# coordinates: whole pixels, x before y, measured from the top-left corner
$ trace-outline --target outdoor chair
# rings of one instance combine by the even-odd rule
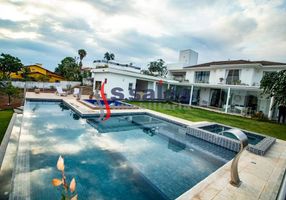
[[[79,88],[74,88],[73,95],[74,97],[78,97],[80,92]]]
[[[56,87],[57,91],[56,94],[60,96],[67,96],[67,93],[63,91],[61,87]]]

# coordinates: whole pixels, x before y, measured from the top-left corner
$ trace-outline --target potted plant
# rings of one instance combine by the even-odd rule
[[[38,94],[40,93],[40,89],[35,86],[34,88],[34,92],[37,94]]]

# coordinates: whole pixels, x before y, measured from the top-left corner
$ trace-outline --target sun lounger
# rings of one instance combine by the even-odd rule
[[[67,96],[67,93],[63,91],[61,87],[56,87],[57,91],[56,94],[60,96]]]

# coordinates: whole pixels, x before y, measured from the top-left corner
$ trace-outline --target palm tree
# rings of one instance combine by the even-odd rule
[[[87,52],[83,49],[79,49],[78,52],[80,60],[79,65],[81,69],[82,66],[82,62],[83,58],[87,55]]]
[[[115,55],[112,53],[110,53],[110,60],[114,60],[115,59]]]
[[[110,55],[107,51],[104,55],[104,59],[108,62],[110,59]]]
[[[107,52],[104,54],[104,58],[108,63],[108,61],[113,60],[115,59],[115,55],[112,53]]]

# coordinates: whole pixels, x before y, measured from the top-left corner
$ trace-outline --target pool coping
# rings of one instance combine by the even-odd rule
[[[2,163],[5,156],[6,151],[9,141],[14,125],[15,121],[16,121],[17,113],[13,113],[12,117],[11,118],[8,126],[6,130],[0,146],[0,171],[2,167]]]
[[[113,100],[119,102],[124,105],[122,106],[115,106],[109,105],[110,109],[139,109],[139,107],[138,106],[134,106],[134,105],[123,102],[118,100]],[[106,109],[104,105],[100,106],[96,106],[93,104],[85,100],[91,100],[89,99],[81,99],[79,100],[78,101],[86,106],[87,106],[92,109],[97,110],[102,109]],[[91,99],[94,100],[96,99]]]

